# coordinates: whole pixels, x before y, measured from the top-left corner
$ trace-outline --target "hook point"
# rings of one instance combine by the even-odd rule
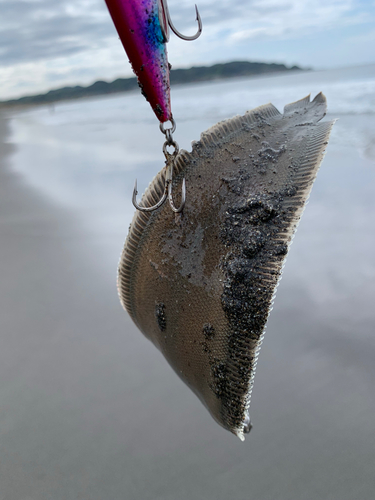
[[[196,20],[198,23],[198,29],[195,35],[190,36],[186,36],[180,33],[175,27],[172,22],[167,3],[167,0],[161,0],[161,11],[159,14],[159,18],[162,30],[163,35],[166,42],[169,40],[169,28],[181,39],[189,41],[197,39],[200,35],[202,31],[202,23],[200,15],[198,9],[197,5],[195,3],[196,15]]]
[[[186,185],[185,178],[183,178],[182,183],[181,196],[181,200],[180,207],[176,208],[173,201],[172,192],[172,182],[170,182],[168,190],[168,194],[169,202],[171,209],[176,213],[181,213],[183,210],[185,206],[186,198]]]

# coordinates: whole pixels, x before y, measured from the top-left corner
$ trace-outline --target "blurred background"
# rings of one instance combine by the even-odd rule
[[[300,0],[224,1],[200,0],[198,5],[203,21],[203,35],[191,44],[172,36],[168,45],[169,59],[175,69],[237,61],[277,63],[311,69],[172,86],[172,109],[177,122],[176,140],[185,149],[214,123],[271,101],[281,112],[285,104],[321,91],[328,97],[328,119],[338,118],[320,171],[287,260],[259,360],[250,412],[254,427],[244,443],[218,426],[193,394],[172,371],[155,347],[141,335],[119,304],[116,288],[116,267],[133,213],[131,194],[136,176],[142,191],[163,165],[162,136],[151,108],[138,91],[37,106],[0,107],[0,500],[118,500],[235,499],[243,500],[369,500],[374,497],[375,437],[375,279],[375,52],[375,2],[364,0]],[[85,85],[133,75],[103,0],[0,0],[0,102],[67,86]],[[194,3],[169,0],[173,23],[184,33],[195,32]]]

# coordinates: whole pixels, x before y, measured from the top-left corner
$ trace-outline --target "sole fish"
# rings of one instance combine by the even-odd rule
[[[174,183],[175,192],[185,176],[187,189],[186,205],[182,214],[172,215],[167,203],[152,213],[135,213],[120,261],[118,275],[118,289],[121,302],[137,326],[156,346],[181,378],[200,399],[217,422],[242,440],[251,427],[249,413],[250,400],[258,354],[286,256],[323,157],[334,121],[318,123],[326,114],[326,99],[320,92],[311,103],[309,96],[286,106],[282,115],[271,103],[217,124],[202,134],[201,139],[193,144],[192,152],[181,151],[176,159]],[[164,167],[151,183],[141,201],[144,206],[153,205],[163,193],[165,173]]]

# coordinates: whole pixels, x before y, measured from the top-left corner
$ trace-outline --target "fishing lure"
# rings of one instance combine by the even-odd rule
[[[139,205],[136,200],[137,190],[137,180],[133,192],[133,204],[138,210],[150,212],[160,207],[168,196],[172,211],[181,212],[185,203],[185,182],[182,186],[182,198],[180,207],[176,208],[173,202],[171,189],[173,165],[179,149],[177,144],[172,135],[176,128],[171,109],[170,90],[170,66],[168,62],[166,44],[169,40],[171,30],[179,37],[185,40],[194,40],[200,36],[202,29],[202,24],[197,6],[195,6],[198,25],[198,32],[192,36],[182,35],[173,25],[166,0],[105,0],[115,26],[133,69],[137,77],[142,93],[149,102],[160,123],[160,128],[166,139],[163,149],[168,167],[168,173],[161,198],[155,205],[146,207]],[[172,128],[164,128],[164,122],[171,121]],[[168,145],[174,148],[173,154],[169,153],[167,149]]]
[[[175,183],[186,177],[189,183],[189,194],[182,217],[171,218],[166,206],[149,214],[135,213],[119,265],[118,288],[121,301],[137,326],[158,348],[176,372],[201,400],[217,422],[242,440],[250,428],[249,406],[258,354],[287,253],[326,149],[333,121],[319,123],[326,113],[326,98],[319,93],[311,103],[310,96],[285,106],[283,115],[270,103],[216,125],[201,135],[190,153],[182,150],[175,160]],[[166,173],[164,168],[151,183],[142,201],[151,203],[160,196]]]

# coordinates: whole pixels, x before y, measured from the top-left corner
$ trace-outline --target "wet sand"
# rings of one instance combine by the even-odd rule
[[[372,499],[374,494],[375,434],[374,258],[375,238],[373,227],[375,208],[373,198],[375,164],[351,151],[330,147],[289,255],[259,360],[250,412],[254,427],[245,444],[219,427],[168,366],[154,347],[140,334],[119,305],[115,284],[117,263],[127,228],[115,226],[104,235],[94,213],[88,225],[83,224],[88,212],[60,208],[10,170],[10,160],[14,151],[7,141],[7,122],[0,117],[0,298],[0,500],[117,500],[254,499],[261,500]]]

